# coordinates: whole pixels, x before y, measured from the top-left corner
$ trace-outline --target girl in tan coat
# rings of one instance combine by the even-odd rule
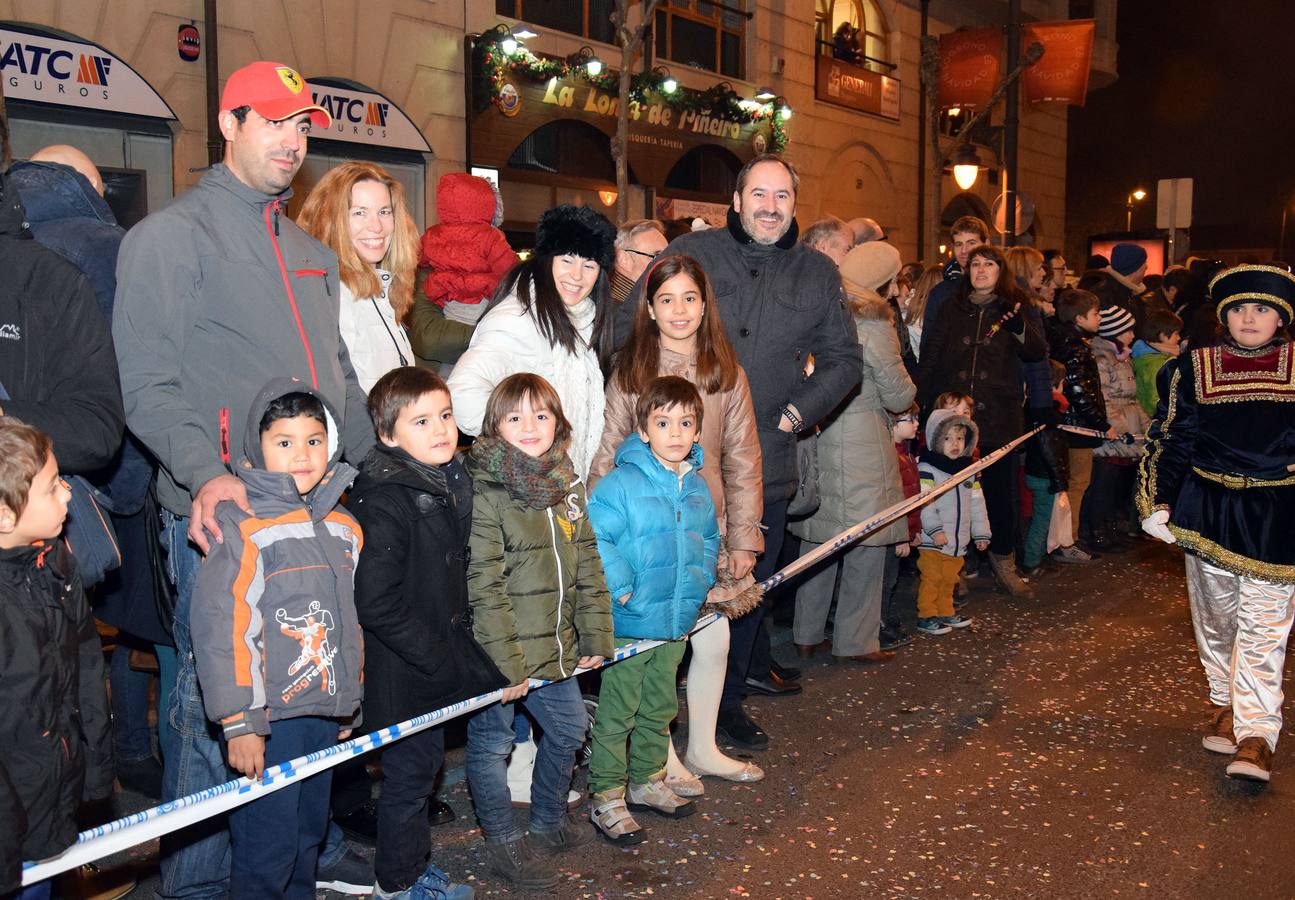
[[[709,599],[718,606],[751,584],[756,555],[763,551],[761,457],[748,381],[725,334],[704,272],[696,261],[686,255],[663,258],[650,270],[636,310],[632,334],[620,357],[607,390],[604,433],[590,468],[590,488],[613,467],[616,449],[635,428],[635,404],[640,393],[656,376],[681,376],[696,385],[703,398],[703,428],[700,440],[704,462],[700,472],[711,493],[722,536],[718,582]],[[715,729],[727,661],[729,638],[728,619],[723,618],[693,635],[687,690],[690,740],[683,764],[670,744],[666,784],[683,797],[703,794],[699,775],[712,775],[735,781],[757,781],[764,777],[759,767],[726,757],[715,744]]]

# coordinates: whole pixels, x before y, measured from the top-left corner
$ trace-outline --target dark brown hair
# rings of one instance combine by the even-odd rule
[[[438,374],[427,369],[410,366],[402,366],[391,370],[382,376],[369,392],[367,406],[377,434],[381,438],[393,437],[395,426],[401,412],[408,406],[426,394],[437,392],[449,393],[447,384]]]
[[[660,258],[650,269],[637,302],[631,335],[620,357],[613,378],[617,387],[631,395],[641,393],[659,373],[660,343],[658,326],[651,316],[651,303],[664,283],[679,274],[686,274],[699,286],[704,306],[697,336],[697,386],[701,392],[708,394],[732,390],[736,384],[739,365],[736,354],[726,335],[706,274],[699,263],[690,256],[677,255]]]
[[[984,221],[975,216],[965,215],[957,219],[950,228],[950,237],[960,233],[975,233],[981,241],[988,241],[988,227]]]
[[[1098,297],[1090,291],[1072,287],[1061,292],[1055,300],[1056,313],[1058,321],[1064,324],[1072,324],[1080,317],[1101,306]]]
[[[955,294],[961,298],[965,298],[973,292],[971,281],[971,263],[978,257],[986,258],[995,263],[999,268],[997,281],[992,292],[1009,306],[1020,303],[1023,307],[1029,303],[1028,294],[1018,286],[1015,278],[1002,252],[996,247],[990,244],[981,244],[970,251],[964,274],[955,287]]]
[[[51,441],[44,433],[11,416],[0,417],[0,504],[8,507],[16,517],[21,515],[26,505],[32,481],[46,463],[52,451]]]
[[[654,410],[662,409],[667,410],[680,406],[692,413],[696,421],[696,426],[699,433],[703,422],[703,400],[695,385],[683,378],[676,376],[664,376],[653,379],[640,394],[635,407],[636,422],[637,428],[646,432],[649,420]]]
[[[528,398],[533,409],[547,409],[556,419],[554,445],[564,445],[570,438],[571,426],[563,411],[559,395],[549,382],[540,375],[532,373],[518,373],[505,378],[492,391],[485,407],[481,433],[483,437],[496,438],[500,436],[498,426],[509,413],[518,408]]]
[[[1183,319],[1175,314],[1157,306],[1152,306],[1147,309],[1144,319],[1137,327],[1138,338],[1149,343],[1160,341],[1162,337],[1166,338],[1171,336],[1176,332],[1180,332],[1183,326]]]
[[[937,410],[944,409],[951,409],[964,402],[970,404],[974,410],[975,404],[975,399],[969,394],[951,391],[942,393],[936,398],[933,409]]]

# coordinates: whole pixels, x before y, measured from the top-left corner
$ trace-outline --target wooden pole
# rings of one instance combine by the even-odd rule
[[[618,84],[617,126],[611,149],[615,165],[617,193],[616,210],[616,219],[618,223],[629,220],[628,189],[628,150],[629,108],[633,61],[643,43],[645,35],[651,27],[655,10],[661,0],[640,0],[641,19],[635,28],[629,28],[629,9],[633,0],[616,0],[612,18],[621,48],[621,61]]]

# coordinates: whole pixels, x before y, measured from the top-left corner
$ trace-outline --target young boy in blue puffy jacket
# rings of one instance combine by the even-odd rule
[[[650,810],[674,818],[692,813],[692,802],[676,795],[664,782],[669,725],[677,713],[675,675],[686,645],[685,639],[715,578],[720,534],[710,493],[698,470],[703,463],[699,445],[703,411],[702,398],[691,382],[679,377],[660,377],[650,383],[636,404],[637,433],[629,435],[616,453],[616,468],[599,482],[588,504],[611,597],[616,644],[642,639],[666,640],[665,644],[627,658],[604,671],[592,739],[589,784],[592,800],[591,820],[611,842],[624,845],[641,842],[643,834],[628,809]]]

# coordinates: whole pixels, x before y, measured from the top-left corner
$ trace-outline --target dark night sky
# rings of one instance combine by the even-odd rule
[[[1120,0],[1117,29],[1119,80],[1112,86],[1090,93],[1085,107],[1072,109],[1069,120],[1068,227],[1071,248],[1090,233],[1123,229],[1125,197],[1137,185],[1153,193],[1134,211],[1134,229],[1154,227],[1156,180],[1171,177],[1194,177],[1193,226],[1240,226],[1235,238],[1276,246],[1283,201],[1290,202],[1295,191],[1295,4],[1289,0],[1241,0],[1232,4],[1201,0]],[[1287,231],[1287,247],[1295,246],[1295,217],[1293,213]],[[1197,248],[1207,233],[1204,229],[1192,239]]]

